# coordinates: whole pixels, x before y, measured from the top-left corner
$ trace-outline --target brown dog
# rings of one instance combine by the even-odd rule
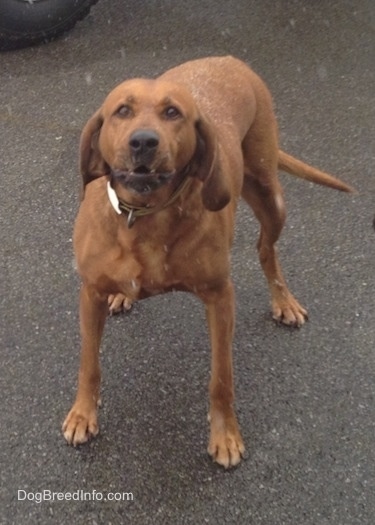
[[[84,128],[81,139],[81,170],[83,181],[83,198],[75,226],[74,243],[77,266],[83,282],[80,294],[80,321],[82,345],[78,390],[76,400],[63,425],[65,439],[76,446],[98,432],[97,411],[100,383],[99,348],[109,304],[111,312],[128,307],[136,300],[171,290],[184,290],[196,294],[205,304],[212,348],[212,365],[210,387],[210,435],[208,452],[220,464],[226,467],[236,465],[245,450],[233,407],[232,342],[234,323],[234,296],[230,273],[230,251],[233,234],[236,205],[241,195],[252,208],[261,225],[258,247],[260,261],[270,288],[273,317],[289,325],[301,326],[307,317],[306,311],[289,292],[280,268],[274,245],[280,234],[285,218],[283,195],[277,176],[278,168],[306,179],[344,191],[351,191],[350,187],[335,178],[297,160],[278,149],[278,133],[270,95],[261,79],[243,63],[231,57],[192,61],[170,70],[155,80],[138,79],[126,81],[114,89]]]

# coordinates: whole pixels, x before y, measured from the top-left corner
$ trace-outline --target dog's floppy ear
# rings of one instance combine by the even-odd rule
[[[98,177],[105,175],[109,172],[109,167],[105,162],[100,152],[98,142],[100,131],[103,123],[103,119],[100,108],[87,122],[82,131],[80,141],[80,171],[82,179],[82,197],[83,197],[86,185],[93,180]]]
[[[197,146],[195,159],[196,161],[196,176],[203,182],[202,193],[202,200],[205,208],[211,211],[217,211],[225,207],[230,202],[230,192],[221,168],[219,150],[216,134],[212,125],[206,118],[200,117],[196,124],[197,136]]]

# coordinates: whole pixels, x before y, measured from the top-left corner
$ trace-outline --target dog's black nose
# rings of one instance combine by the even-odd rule
[[[148,129],[142,129],[134,132],[130,137],[129,141],[129,145],[132,155],[136,162],[141,162],[146,164],[152,160],[158,147],[159,143],[159,135],[155,131]]]

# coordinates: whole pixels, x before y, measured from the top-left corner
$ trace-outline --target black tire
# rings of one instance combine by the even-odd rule
[[[47,42],[53,39],[72,28],[77,22],[85,17],[89,13],[91,6],[99,0],[1,0],[0,7],[0,50],[8,50],[15,49],[43,42]]]

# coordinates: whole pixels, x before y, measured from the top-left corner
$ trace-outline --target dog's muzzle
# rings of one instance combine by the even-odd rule
[[[168,183],[172,179],[176,172],[158,172],[141,167],[133,171],[128,171],[112,170],[111,173],[112,178],[119,182],[124,187],[128,190],[136,194],[146,195],[151,193]]]

